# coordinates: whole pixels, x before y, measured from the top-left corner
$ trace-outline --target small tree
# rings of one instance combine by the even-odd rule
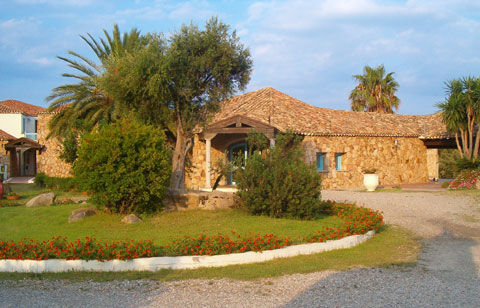
[[[165,123],[174,132],[175,142],[172,158],[172,175],[170,187],[174,189],[184,187],[185,160],[193,145],[194,128],[203,126],[219,108],[220,101],[227,99],[238,89],[244,89],[249,80],[252,63],[249,52],[239,41],[234,31],[230,32],[229,26],[212,17],[202,30],[192,24],[183,26],[179,31],[173,33],[167,41],[160,35],[152,35],[148,47],[119,61],[102,77],[101,83],[109,89],[108,93],[116,102],[120,102],[122,109],[136,111],[142,120],[152,124]],[[165,115],[169,121],[163,121]]]
[[[111,211],[124,214],[134,212],[140,213],[157,211],[162,208],[162,201],[167,189],[171,173],[170,156],[169,152],[165,147],[165,138],[162,131],[152,126],[140,124],[136,121],[127,118],[115,123],[102,126],[97,131],[83,135],[74,168],[75,177],[81,187],[93,193],[92,201]]]
[[[477,159],[478,155],[480,139],[479,129],[480,119],[480,78],[465,77],[461,79],[454,79],[446,83],[446,89],[447,99],[443,102],[437,105],[441,112],[443,121],[446,125],[447,130],[455,135],[457,148],[461,157],[468,160]]]
[[[323,213],[321,194],[321,178],[313,166],[306,164],[303,160],[304,155],[300,147],[300,137],[289,133],[283,135],[278,135],[275,147],[262,153],[256,150],[248,157],[244,167],[237,169],[234,175],[238,190],[239,204],[255,215],[265,215],[273,217],[287,217],[303,219],[314,219]]]

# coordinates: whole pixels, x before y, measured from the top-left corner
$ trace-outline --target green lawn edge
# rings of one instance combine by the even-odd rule
[[[0,280],[45,279],[80,281],[92,281],[135,280],[142,279],[160,281],[171,281],[193,279],[220,279],[224,278],[238,280],[253,280],[300,273],[302,274],[320,271],[339,271],[362,267],[376,267],[409,266],[415,265],[421,245],[417,238],[410,232],[397,226],[386,226],[370,240],[353,248],[337,250],[317,254],[287,258],[283,258],[265,262],[245,265],[229,266],[217,268],[204,268],[192,270],[162,270],[154,272],[131,271],[127,272],[74,272],[33,274],[35,273],[0,273]]]

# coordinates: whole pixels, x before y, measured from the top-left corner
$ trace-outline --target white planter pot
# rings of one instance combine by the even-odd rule
[[[364,174],[364,182],[363,180],[364,185],[368,192],[369,191],[375,191],[379,183],[378,180],[378,175],[376,174]]]

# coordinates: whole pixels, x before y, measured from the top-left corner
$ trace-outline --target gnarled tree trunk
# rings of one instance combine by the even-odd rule
[[[183,128],[182,124],[179,118],[177,118],[176,129],[177,134],[175,147],[172,158],[172,174],[170,182],[170,189],[184,189],[185,163],[186,156],[190,150],[193,144],[192,137],[186,135]]]

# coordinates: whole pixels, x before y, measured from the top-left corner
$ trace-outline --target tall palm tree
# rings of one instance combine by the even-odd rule
[[[115,116],[115,110],[113,101],[101,88],[98,83],[98,79],[104,72],[107,65],[114,63],[123,56],[128,53],[132,53],[146,45],[147,41],[140,33],[137,29],[133,28],[129,33],[124,33],[122,37],[118,27],[115,23],[111,37],[107,30],[103,30],[106,39],[100,38],[98,41],[89,34],[80,37],[88,44],[99,60],[99,64],[73,51],[68,51],[72,58],[58,56],[58,58],[67,63],[69,67],[74,69],[77,73],[66,73],[62,74],[63,77],[72,78],[78,82],[67,84],[54,88],[46,100],[50,102],[49,111],[58,111],[50,122],[50,136],[61,136],[69,131],[73,123],[78,123],[79,120],[84,122],[86,127],[92,127],[102,121],[110,122]]]
[[[393,108],[398,109],[400,103],[400,99],[395,94],[399,85],[394,79],[393,76],[394,72],[386,73],[383,65],[380,65],[375,68],[366,65],[363,70],[363,75],[354,75],[353,77],[358,81],[358,85],[351,91],[349,98],[351,101],[351,109],[354,111],[360,111],[386,113],[393,113]]]
[[[440,109],[443,121],[446,125],[447,130],[455,135],[457,147],[462,158],[471,159],[476,159],[478,156],[480,141],[479,127],[480,121],[480,78],[464,77],[464,78],[451,80],[445,83],[446,87],[446,93],[448,98],[443,102],[436,105]]]

